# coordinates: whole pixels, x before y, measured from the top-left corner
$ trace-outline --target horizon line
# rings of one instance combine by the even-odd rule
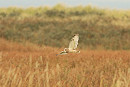
[[[59,5],[69,8],[78,7],[79,6],[84,7],[91,6],[93,8],[105,9],[114,10],[130,10],[128,7],[128,9],[124,8],[115,8],[107,7],[103,7],[91,4],[84,5],[78,4],[80,5],[68,5],[64,3],[58,3],[54,5],[47,5],[33,6],[16,6],[18,5],[6,6],[0,7],[1,8],[12,8],[10,7],[14,8],[12,7],[19,8],[24,8],[22,9],[26,8],[25,9],[33,7],[32,8],[46,7],[51,8],[52,8],[58,5]]]

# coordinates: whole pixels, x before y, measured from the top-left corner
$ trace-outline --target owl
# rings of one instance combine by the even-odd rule
[[[80,51],[75,49],[77,48],[78,45],[79,35],[80,34],[75,34],[71,40],[69,44],[69,47],[64,49],[64,51],[62,51],[58,54],[56,55],[62,55],[70,53],[80,53]]]

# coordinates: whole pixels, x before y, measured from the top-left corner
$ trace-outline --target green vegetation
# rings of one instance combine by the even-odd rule
[[[80,6],[74,7],[66,7],[62,5],[59,4],[51,8],[50,7],[46,7],[32,8],[34,7],[26,8],[18,8],[14,7],[4,8],[0,8],[0,36],[1,38],[5,38],[12,41],[23,42],[29,41],[30,42],[41,45],[44,45],[56,47],[67,47],[70,40],[73,34],[78,33],[80,34],[79,47],[83,49],[106,49],[119,50],[117,49],[129,50],[130,48],[130,10],[118,10],[100,9],[95,7],[89,6],[84,7]]]

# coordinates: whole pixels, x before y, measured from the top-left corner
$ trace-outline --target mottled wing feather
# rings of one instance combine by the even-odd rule
[[[58,55],[63,55],[67,54],[67,53],[63,51]]]
[[[59,55],[63,55],[67,54],[67,53],[63,51],[60,53],[56,55],[58,56]]]

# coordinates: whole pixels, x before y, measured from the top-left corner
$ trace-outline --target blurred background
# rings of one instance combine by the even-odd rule
[[[59,47],[68,47],[69,42],[74,34],[77,33],[80,35],[79,46],[80,49],[104,49],[109,50],[107,49],[116,50],[130,50],[130,1],[128,0],[79,0],[45,0],[27,0],[20,0],[22,1],[14,0],[0,0],[0,38],[3,38],[7,40],[15,42],[24,43],[28,42],[36,44],[40,46],[48,46],[61,48]]]

